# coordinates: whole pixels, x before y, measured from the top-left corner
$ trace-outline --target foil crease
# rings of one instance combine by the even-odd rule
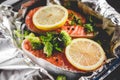
[[[118,58],[119,58],[120,52],[120,47],[119,49],[120,45],[120,37],[119,39],[120,35],[120,14],[111,6],[105,1],[107,0],[81,0],[82,4],[83,3],[91,9],[88,10],[88,14],[90,10],[91,13],[89,14],[95,15],[98,13],[101,14],[99,15],[96,16],[99,16],[99,18],[103,18],[100,16],[101,15],[104,17],[103,19],[105,18],[111,20],[110,22],[106,22],[108,21],[104,20],[105,23],[104,24],[107,26],[111,26],[109,25],[107,25],[105,24],[110,23],[108,24],[113,23],[113,24],[110,25],[112,26],[114,26],[114,30],[111,32],[111,31],[109,32],[112,33],[113,35],[113,36],[111,40],[111,51],[114,55],[115,56]],[[91,80],[91,78],[94,79],[99,73],[94,72],[92,76],[83,76],[80,78],[78,79],[81,80]],[[112,70],[108,70],[108,73],[104,75],[104,76],[99,79],[102,80],[114,70],[115,69],[110,69]],[[92,9],[93,11],[98,12],[96,13],[93,12],[92,14]],[[108,63],[112,62],[110,61],[112,60],[108,61]],[[112,30],[112,28],[109,29],[109,30]],[[104,67],[107,67],[105,64]],[[104,70],[105,69],[101,70],[104,71]]]
[[[10,69],[10,68],[5,70],[1,70],[0,73],[0,80],[54,80],[51,76],[50,74],[49,76],[48,72],[47,74],[45,70],[38,67],[31,68],[27,68],[23,67],[25,68]]]
[[[36,64],[32,62],[30,58],[27,57],[24,53],[18,46],[19,42],[20,42],[19,39],[15,38],[14,35],[14,30],[20,30],[21,24],[22,22],[19,21],[21,17],[19,15],[18,17],[18,12],[13,11],[13,7],[12,7],[8,5],[0,5],[0,14],[1,12],[0,17],[0,80],[54,80],[54,78],[44,69],[40,67]]]
[[[119,54],[120,50],[119,48],[120,44],[120,13],[117,12],[113,7],[108,4],[106,0],[89,0],[91,1],[87,0],[80,0],[92,9],[97,12],[101,15],[108,19],[109,19],[116,25],[113,35],[111,42],[111,50],[114,54],[115,56],[119,57],[120,53]],[[107,23],[105,20],[105,25]],[[92,6],[89,5],[92,4]]]
[[[106,18],[111,19],[112,22],[117,25],[120,25],[120,15],[113,7],[108,4],[106,0],[82,0],[80,1],[86,4],[94,10],[95,11],[99,13]],[[88,4],[89,4],[90,5],[88,5]],[[91,6],[91,4],[92,4],[92,5]]]

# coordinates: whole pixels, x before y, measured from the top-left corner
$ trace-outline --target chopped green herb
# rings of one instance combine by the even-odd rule
[[[80,18],[76,17],[78,16],[73,15],[73,13],[70,13],[69,16],[69,18],[73,19],[70,21],[69,22],[70,25],[81,25],[81,21]]]
[[[29,40],[31,44],[32,48],[32,49],[39,50],[37,49],[42,49],[43,45],[42,45],[40,40],[38,36],[37,38],[33,33],[31,33],[27,36],[24,37]]]
[[[94,31],[93,28],[94,27],[90,24],[85,24],[84,26],[87,32],[89,33]]]
[[[64,47],[64,45],[62,44],[64,44],[60,37],[61,36],[56,36],[58,37],[54,37],[52,41],[54,48],[54,50],[62,52],[62,51]]]
[[[59,43],[55,43],[54,45],[54,49],[58,51],[62,52],[62,48],[61,48]]]
[[[24,31],[24,35],[23,33],[24,37],[30,34],[30,32],[26,31]]]
[[[41,35],[40,38],[44,46],[44,53],[47,54],[47,57],[50,57],[55,49],[55,51],[59,51],[62,52],[63,48],[68,45],[71,41],[71,37],[69,35],[66,31],[61,31],[61,33],[60,34],[56,33],[51,33],[53,32],[46,33],[46,35]]]
[[[22,34],[20,34],[20,30],[14,30],[15,35],[20,38],[21,36],[22,38]]]
[[[49,42],[44,42],[44,53],[48,56],[46,57],[50,57],[52,55],[53,49],[53,45]]]
[[[38,50],[39,49],[43,49],[44,53],[48,56],[46,57],[50,57],[52,55],[53,51],[58,51],[62,52],[65,47],[71,42],[71,38],[67,32],[65,31],[61,31],[59,35],[57,32],[48,32],[44,34],[42,34],[38,37],[33,33],[31,33],[28,35],[24,37],[29,40],[31,44],[32,48],[33,49]],[[27,32],[26,34],[28,34]]]
[[[77,17],[73,15],[73,20],[76,21],[77,19]]]
[[[64,6],[69,9],[71,6],[71,4],[69,0],[65,0],[64,2]]]
[[[23,39],[30,34],[29,33],[28,31],[24,31],[24,33],[23,33],[19,30],[14,30],[14,33],[17,38],[23,38]]]
[[[69,18],[73,17],[73,13],[69,13],[68,15],[68,19]]]
[[[67,80],[66,76],[64,75],[58,75],[56,79],[57,80]]]
[[[92,17],[93,16],[89,16],[89,22],[93,23],[91,22],[93,22]]]
[[[62,30],[60,34],[62,37],[62,39],[65,45],[66,46],[70,44],[72,40],[68,33],[66,31]]]
[[[45,34],[47,35],[41,35],[40,37],[42,41],[42,42],[51,41],[53,37],[53,34],[49,32],[47,33]]]
[[[72,20],[71,22],[70,20],[70,25],[75,25],[76,24],[74,20]]]
[[[81,25],[81,20],[79,19],[77,19],[77,24]]]

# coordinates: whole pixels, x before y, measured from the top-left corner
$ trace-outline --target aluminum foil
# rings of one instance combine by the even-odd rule
[[[42,68],[37,64],[31,60],[32,59],[27,57],[29,56],[26,56],[19,46],[21,45],[20,40],[23,38],[18,38],[14,37],[14,30],[24,30],[25,25],[21,20],[21,18],[24,18],[28,7],[32,5],[35,2],[31,0],[31,5],[27,5],[27,3],[25,6],[21,6],[22,13],[13,11],[13,7],[4,4],[6,4],[6,3],[11,5],[12,4],[17,3],[15,2],[20,0],[14,0],[16,1],[11,3],[11,4],[7,1],[0,5],[0,42],[0,80],[14,80],[12,79],[19,80],[39,80],[37,79],[46,80],[54,80],[54,79],[46,70]],[[97,15],[100,19],[104,19],[106,21],[103,28],[103,29],[107,29],[109,34],[111,35],[114,31],[113,40],[114,41],[115,39],[117,43],[120,39],[117,38],[119,35],[116,37],[117,31],[114,30],[118,29],[113,26],[117,25],[120,26],[120,18],[119,13],[118,13],[104,0],[82,0],[80,1],[87,5],[93,10],[100,13],[101,14],[99,15]],[[84,75],[79,75],[79,80],[87,80],[94,79],[96,76],[97,75],[101,73],[101,71],[102,71],[106,70],[108,65],[107,64],[103,66],[98,70],[94,71],[92,74],[88,76]],[[48,5],[56,4],[60,5],[64,5],[60,3],[63,3],[68,1],[70,0],[47,0],[46,3]],[[111,24],[109,23],[112,23],[107,20],[100,16],[101,15],[109,19],[114,23],[112,24]],[[96,16],[96,13],[92,12],[89,14],[93,14]],[[113,59],[112,57],[112,59],[107,62],[110,63]],[[108,23],[110,26],[112,26],[108,28]],[[78,2],[81,0],[77,0]],[[106,24],[107,21],[109,22]],[[74,0],[72,1],[77,1],[75,0]],[[108,75],[110,73],[109,71]],[[114,53],[116,53],[115,51]],[[7,74],[7,78],[6,76]],[[101,79],[103,79],[102,77]],[[91,4],[93,5],[90,5]]]
[[[46,70],[38,66],[34,63],[32,62],[30,58],[28,58],[18,46],[19,42],[19,39],[16,39],[14,36],[14,30],[19,29],[20,29],[21,23],[23,23],[19,21],[20,17],[18,16],[18,12],[14,12],[12,7],[7,5],[0,5],[0,14],[1,12],[0,17],[0,80],[54,80],[54,78],[49,74],[48,73]]]
[[[120,53],[120,50],[118,49],[120,45],[120,37],[119,39],[120,35],[120,32],[119,34],[120,30],[120,13],[117,12],[113,7],[108,4],[106,0],[89,0],[91,1],[87,0],[81,0],[81,2],[82,2],[88,6],[93,10],[101,15],[106,18],[111,20],[112,22],[112,23],[116,25],[114,32],[113,37],[111,41],[111,48],[112,52],[116,55],[115,56],[119,57],[117,56],[120,55],[119,51]],[[107,23],[105,20],[105,25]]]
[[[0,72],[0,80],[55,80],[50,76],[52,75],[50,75],[44,70],[38,67],[33,67],[29,68],[24,66],[19,67],[21,66],[17,67],[17,65],[15,68],[11,67],[13,68],[10,67],[6,69],[6,66],[3,71],[2,69]]]
[[[105,18],[111,19],[111,20],[114,24],[120,25],[120,14],[113,7],[109,5],[106,0],[81,0],[81,2],[85,3],[85,4],[90,4],[88,6],[91,7],[93,10],[101,14],[102,16],[104,16]],[[90,5],[91,4],[91,5]]]

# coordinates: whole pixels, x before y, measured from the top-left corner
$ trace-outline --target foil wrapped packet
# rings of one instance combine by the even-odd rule
[[[16,1],[11,3],[7,3],[8,1],[5,2],[0,5],[0,49],[0,66],[1,72],[0,70],[1,77],[0,75],[1,80],[8,80],[4,77],[8,74],[7,78],[12,80],[17,75],[16,80],[32,80],[36,79],[47,80],[54,80],[52,76],[47,73],[53,74],[55,76],[59,74],[64,74],[67,76],[68,80],[74,80],[72,79],[78,80],[82,80],[99,79],[105,79],[103,78],[110,74],[111,71],[115,69],[110,67],[112,66],[117,67],[117,62],[119,58],[119,35],[120,15],[119,17],[120,14],[115,11],[105,0],[43,0],[45,1],[39,0],[32,0],[28,1],[21,5],[21,6],[18,12],[13,11],[13,7],[5,5],[5,4],[9,4],[12,5],[18,1],[20,0],[18,0]],[[23,19],[24,19],[29,9],[35,7],[33,6],[38,6],[40,5],[35,5],[36,2],[42,2],[39,4],[44,5],[49,5],[56,4],[65,6],[70,7],[68,6],[75,3],[78,8],[76,9],[79,9],[86,14],[91,15],[98,18],[98,19],[102,20],[102,25],[100,25],[100,27],[102,26],[102,29],[107,31],[106,32],[111,36],[112,35],[111,45],[111,57],[107,60],[105,65],[103,65],[100,69],[90,73],[85,74],[77,73],[77,74],[62,70],[55,67],[46,67],[42,66],[44,68],[41,68],[41,64],[42,65],[45,65],[37,59],[36,60],[33,56],[29,57],[21,50],[20,46],[22,38],[18,38],[14,36],[14,30],[21,30],[21,33],[24,32],[25,26],[26,26]],[[27,78],[25,78],[26,74],[29,75]],[[18,76],[20,73],[21,77]],[[11,72],[13,73],[15,74],[11,74]],[[45,68],[46,70],[42,69]],[[36,76],[36,77],[33,76],[37,75]],[[103,77],[98,77],[101,76]],[[116,61],[116,65],[115,63]]]

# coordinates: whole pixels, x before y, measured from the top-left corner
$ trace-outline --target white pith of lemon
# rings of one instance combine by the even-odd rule
[[[49,5],[51,6],[46,6],[39,9],[33,16],[33,22],[36,27],[41,30],[45,30],[45,31],[57,29],[58,28],[65,24],[66,21],[68,17],[68,13],[67,9],[62,6],[58,5]]]
[[[101,66],[106,58],[105,53],[101,46],[96,42],[93,41],[93,40],[82,38],[77,38],[79,39],[74,39],[71,43],[71,44],[66,47],[66,49],[65,54],[69,62],[75,67],[81,70],[86,71],[92,71],[96,69]]]

